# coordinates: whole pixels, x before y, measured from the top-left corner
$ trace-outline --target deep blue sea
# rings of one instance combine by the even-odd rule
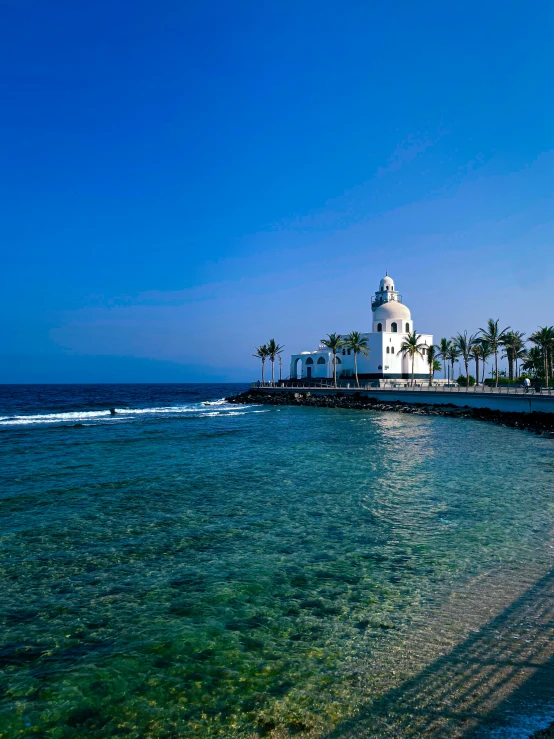
[[[0,737],[127,737],[138,738],[422,736],[431,709],[445,736],[462,736],[467,719],[453,718],[457,698],[440,692],[464,673],[481,634],[475,666],[506,636],[505,658],[514,660],[523,642],[521,616],[510,633],[513,607],[551,571],[554,512],[554,441],[531,434],[471,420],[336,409],[229,405],[223,398],[247,388],[240,385],[78,385],[70,386],[0,386],[0,618]],[[471,715],[491,710],[479,693],[491,678],[490,670],[473,690]]]

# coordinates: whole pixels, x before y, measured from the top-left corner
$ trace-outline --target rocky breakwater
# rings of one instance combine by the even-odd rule
[[[292,392],[269,393],[254,389],[228,398],[227,402],[237,404],[264,404],[280,406],[306,406],[322,408],[334,408],[364,410],[462,418],[468,418],[495,423],[499,425],[531,431],[540,435],[554,436],[554,414],[536,412],[528,413],[504,412],[482,408],[459,407],[452,405],[435,405],[415,402],[409,403],[402,401],[385,401],[361,394],[347,395],[340,393],[321,395],[312,395],[308,392],[304,393]]]

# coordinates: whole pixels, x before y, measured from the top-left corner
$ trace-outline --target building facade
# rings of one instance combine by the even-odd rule
[[[381,281],[371,303],[372,313],[372,330],[361,334],[367,339],[369,357],[357,355],[358,375],[361,380],[411,380],[412,362],[411,357],[404,357],[398,352],[409,332],[414,331],[414,324],[409,310],[395,286],[394,280],[387,274]],[[291,356],[290,379],[333,379],[333,353],[320,343],[318,350],[302,352]],[[342,347],[337,354],[337,377],[343,379],[354,378],[354,357],[348,349]],[[414,375],[416,379],[427,379],[429,375],[426,348],[421,356],[416,356],[414,366]],[[433,343],[433,335],[421,333],[419,343],[430,347]]]

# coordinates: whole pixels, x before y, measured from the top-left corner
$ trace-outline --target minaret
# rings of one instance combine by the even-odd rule
[[[395,300],[396,301],[402,302],[402,299],[397,290],[395,290],[394,281],[388,274],[387,270],[385,277],[381,279],[379,289],[372,300],[372,309],[375,310],[376,308],[384,303]]]
[[[376,292],[372,300],[373,324],[373,332],[407,333],[413,329],[413,324],[411,320],[411,314],[407,306],[404,305],[402,297],[395,288],[395,281],[387,274],[380,281],[379,288]]]

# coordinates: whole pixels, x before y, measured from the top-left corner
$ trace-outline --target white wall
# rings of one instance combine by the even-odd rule
[[[383,332],[389,332],[393,333],[392,323],[396,323],[398,333],[407,333],[413,331],[413,321],[406,319],[402,320],[398,318],[391,318],[383,320],[383,319],[373,321],[373,332],[380,333],[377,326],[381,323]]]
[[[411,374],[411,360],[398,354],[401,345],[407,337],[406,333],[385,332],[361,334],[367,338],[370,355],[368,358],[357,355],[358,374],[369,374],[382,373],[386,376],[397,374]],[[291,357],[290,377],[295,378],[296,361],[300,359],[302,370],[301,379],[308,377],[306,361],[309,357],[313,361],[312,368],[312,378],[331,378],[333,374],[333,357],[332,352],[323,350],[310,353],[296,354]],[[337,365],[337,377],[344,369],[354,373],[354,355],[343,354],[341,349],[337,356],[340,361]],[[428,367],[426,357],[417,356],[415,360],[414,370],[416,374],[428,374]],[[421,343],[432,344],[433,339],[432,335],[421,335]],[[319,357],[324,357],[327,362],[323,365],[317,364]],[[386,352],[387,346],[390,351]]]

